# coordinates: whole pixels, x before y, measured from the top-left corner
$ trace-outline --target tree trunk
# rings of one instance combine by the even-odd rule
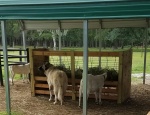
[[[121,49],[125,48],[124,47],[124,43],[122,39],[121,44]]]
[[[44,48],[48,48],[47,45],[46,39],[45,41],[44,39],[43,46]]]
[[[15,45],[15,41],[13,39],[13,45],[12,45],[14,49]]]
[[[56,37],[54,35],[53,40],[53,50],[56,50]]]

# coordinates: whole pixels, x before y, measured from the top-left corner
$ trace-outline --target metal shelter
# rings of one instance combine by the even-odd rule
[[[83,79],[84,83],[83,90],[83,115],[87,115],[87,100],[86,102],[87,94],[86,96],[87,81],[86,76],[87,72],[88,58],[87,60],[88,54],[88,45],[87,47],[88,39],[88,28],[98,28],[102,29],[103,28],[126,27],[143,27],[148,28],[150,19],[150,1],[148,0],[91,0],[50,0],[0,0],[0,12],[1,26],[4,56],[4,62],[5,75],[4,73],[5,78],[7,111],[9,115],[11,114],[10,99],[9,83],[8,72],[7,47],[6,26],[6,20],[20,20],[23,30],[35,29],[60,29],[79,28],[83,28],[83,47],[84,53]],[[144,62],[144,69],[146,66],[146,62]],[[146,53],[145,54],[145,61],[146,59]],[[146,51],[146,47],[145,50]]]

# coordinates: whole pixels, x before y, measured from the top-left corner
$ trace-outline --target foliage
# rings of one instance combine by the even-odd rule
[[[113,68],[102,68],[96,67],[92,67],[88,69],[88,73],[94,75],[99,75],[104,73],[107,72],[107,79],[105,80],[110,81],[118,81],[118,72]]]
[[[82,45],[82,38],[83,36],[82,29],[70,29],[67,33],[65,38],[66,44],[65,42],[65,46],[71,46],[69,47],[73,46],[77,46],[78,47]],[[80,41],[80,42],[79,43],[79,41]]]
[[[128,46],[130,45],[131,47],[136,46],[143,46],[145,38],[146,30],[145,28],[114,28],[112,29],[89,29],[88,32],[88,46],[91,47],[97,47],[99,46],[104,48],[109,47],[115,49],[119,48],[120,46],[123,50],[124,46]],[[55,47],[58,47],[58,30],[52,30],[46,29],[48,30],[28,30],[26,33],[27,45],[31,46],[35,46],[40,47],[38,46],[49,47],[54,46],[54,41],[56,45]],[[83,29],[70,29],[68,30],[61,30],[62,44],[63,47],[82,47],[83,45]],[[21,24],[16,20],[8,20],[7,23],[7,40],[9,45],[12,46],[13,44],[18,45],[22,45],[23,40],[22,39],[22,34]],[[53,32],[53,31],[57,31],[56,32],[55,42],[52,38],[54,37]],[[148,36],[150,36],[150,32],[149,31]],[[149,38],[148,41],[147,43],[149,43]]]
[[[118,79],[118,73],[115,69],[111,68],[112,69],[106,68],[92,67],[88,69],[88,74],[97,75],[104,74],[102,73],[107,72],[107,79],[105,80],[110,81],[117,81]],[[59,65],[55,66],[56,68],[62,70],[67,74],[68,78],[71,78],[71,70],[66,68],[65,65]],[[79,68],[75,70],[75,78],[77,79],[81,79],[82,78],[82,74],[83,70]]]

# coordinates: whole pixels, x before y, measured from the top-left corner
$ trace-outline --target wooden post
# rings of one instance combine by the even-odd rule
[[[30,69],[31,83],[31,95],[34,96],[35,96],[35,82],[34,75],[33,64],[34,66],[33,62],[33,58],[32,51],[33,51],[30,47],[29,51],[29,55],[30,65]]]
[[[76,98],[75,85],[75,60],[74,51],[72,51],[71,54],[71,71],[72,85],[72,100],[75,100]]]
[[[22,61],[22,57],[20,57],[19,60],[19,64],[23,64],[21,63]],[[19,50],[19,56],[22,56],[22,52],[23,51]],[[24,75],[20,74],[21,79]]]
[[[130,97],[131,85],[131,76],[132,62],[132,51],[130,50],[126,51],[123,52],[122,63],[123,66],[122,67],[123,72],[122,73],[122,90],[121,88],[122,92],[121,90],[122,97],[121,102],[123,102],[128,98]]]

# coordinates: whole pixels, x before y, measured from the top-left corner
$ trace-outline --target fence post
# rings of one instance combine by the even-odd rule
[[[26,48],[26,59],[28,60],[26,60],[29,64],[29,48]]]
[[[26,62],[29,63],[30,63],[29,60],[29,48],[26,48]],[[28,78],[31,83],[31,74],[29,72]],[[31,64],[30,65],[31,67]]]
[[[71,79],[72,83],[72,100],[76,100],[76,95],[75,92],[76,94],[75,90],[76,86],[75,85],[75,79],[76,81],[75,76],[75,60],[74,51],[71,51],[71,75],[72,81]]]
[[[22,52],[21,47],[19,51],[19,56],[23,56],[22,55]],[[20,64],[22,62],[22,58],[20,57],[19,58]],[[22,76],[25,76],[21,74],[20,76],[22,79]]]
[[[4,86],[3,81],[2,69],[1,60],[1,56],[0,58],[0,82],[1,86]]]
[[[19,55],[22,56],[22,50],[19,50]],[[22,58],[21,57],[19,58],[20,62],[22,62]]]

